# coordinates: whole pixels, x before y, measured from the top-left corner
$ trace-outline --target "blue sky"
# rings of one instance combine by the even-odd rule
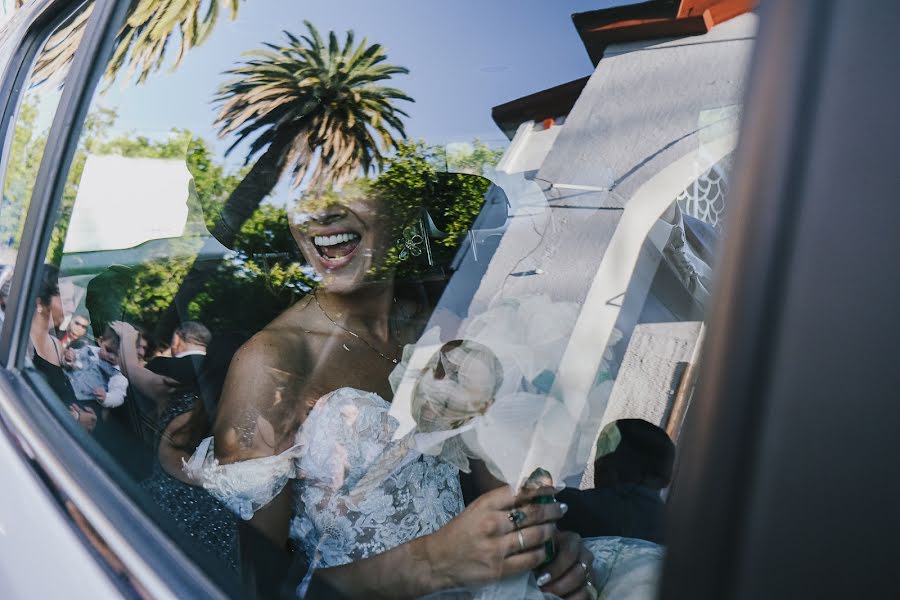
[[[408,67],[411,73],[392,82],[417,100],[406,108],[410,115],[406,129],[409,137],[426,139],[429,143],[451,143],[479,138],[498,143],[506,140],[490,118],[490,107],[591,73],[592,66],[571,21],[571,14],[623,3],[606,0],[524,0],[505,2],[494,0],[459,0],[440,2],[433,0],[245,0],[236,21],[223,19],[205,44],[191,51],[176,72],[161,71],[140,87],[114,85],[99,102],[120,112],[116,130],[156,135],[175,127],[184,127],[211,141],[216,137],[212,125],[215,112],[210,101],[217,86],[226,78],[221,73],[239,60],[242,51],[259,47],[263,41],[284,41],[283,30],[300,33],[307,18],[321,31],[354,29],[358,40],[365,37],[386,47],[390,62]],[[218,141],[216,148],[222,151],[228,144]]]

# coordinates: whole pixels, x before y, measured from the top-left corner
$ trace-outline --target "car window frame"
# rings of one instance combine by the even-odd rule
[[[799,208],[803,200],[798,173],[804,173],[815,132],[814,114],[821,101],[821,64],[830,44],[827,34],[835,5],[832,1],[802,0],[788,3],[761,3],[759,32],[750,63],[729,201],[732,221],[743,225],[725,237],[711,305],[706,340],[700,354],[700,379],[685,418],[677,477],[666,513],[667,551],[658,591],[660,598],[718,599],[742,596],[735,585],[745,557],[748,521],[759,482],[756,476],[763,464],[763,438],[773,432],[764,417],[771,409],[769,387],[774,365],[771,347],[787,327],[779,320],[781,296],[791,269],[790,259],[800,221]]]
[[[14,48],[6,65],[0,64],[2,75],[0,79],[0,150],[0,190],[4,189],[10,157],[9,153],[21,104],[27,92],[26,85],[31,75],[34,62],[42,47],[59,25],[84,3],[84,0],[48,0],[39,5],[26,5],[18,10],[27,12],[24,26],[17,27],[11,23],[7,24],[15,35],[4,43]],[[0,367],[11,367],[9,350],[14,320],[7,317],[0,328]],[[16,277],[11,284],[11,291],[15,292]],[[11,293],[10,304],[14,301],[16,293]]]
[[[149,517],[150,502],[135,502],[138,487],[115,465],[78,439],[83,436],[66,427],[60,418],[64,408],[44,401],[55,395],[46,383],[32,371],[23,370],[34,297],[68,173],[86,115],[106,65],[114,40],[130,9],[130,3],[113,0],[96,0],[66,79],[65,87],[54,115],[26,217],[0,342],[0,435],[9,434],[48,487],[49,493],[57,498],[64,517],[80,530],[86,545],[106,567],[111,579],[137,597],[227,597],[221,588],[177,545],[178,532],[164,531]],[[36,54],[57,25],[85,3],[81,0],[50,0],[33,8],[19,39],[9,41],[17,46],[4,73],[0,102],[5,102],[0,129],[4,157],[9,147],[8,138]],[[84,518],[80,525],[70,520],[73,508]]]

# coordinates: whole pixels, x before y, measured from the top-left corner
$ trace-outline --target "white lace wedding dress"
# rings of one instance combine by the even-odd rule
[[[320,400],[296,435],[295,445],[279,455],[220,466],[214,457],[211,437],[205,440],[185,467],[186,473],[243,519],[249,519],[253,513],[273,499],[290,482],[294,487],[294,512],[289,536],[304,549],[311,564],[309,575],[297,591],[302,595],[314,569],[342,565],[380,553],[441,528],[464,509],[456,467],[404,447],[403,441],[390,441],[398,422],[388,414],[389,404],[378,395],[344,387]],[[597,538],[585,541],[595,555],[594,574],[603,598],[645,598],[653,594],[662,549],[648,542],[618,538]],[[370,476],[383,464],[392,464],[392,470],[374,479]],[[509,597],[508,590],[500,595],[493,593],[486,597]],[[384,460],[402,454],[402,460]]]

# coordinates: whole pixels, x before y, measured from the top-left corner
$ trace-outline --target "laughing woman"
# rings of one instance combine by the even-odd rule
[[[388,257],[397,255],[393,245],[410,219],[363,186],[349,186],[342,192],[309,196],[301,200],[292,219],[292,233],[301,252],[321,280],[316,291],[287,310],[244,345],[233,359],[225,384],[212,438],[202,445],[187,468],[193,477],[281,548],[292,544],[304,550],[319,578],[349,597],[417,597],[441,590],[478,584],[534,569],[546,561],[545,542],[558,535],[554,523],[565,513],[565,505],[529,503],[534,496],[553,494],[547,488],[515,496],[507,487],[492,490],[464,508],[456,468],[432,456],[411,455],[377,487],[359,498],[347,493],[390,448],[397,423],[388,413],[391,392],[388,377],[397,364],[404,345],[415,342],[429,309],[399,294]],[[591,598],[586,566],[592,559],[576,537],[560,540],[560,551],[550,570],[577,597]]]

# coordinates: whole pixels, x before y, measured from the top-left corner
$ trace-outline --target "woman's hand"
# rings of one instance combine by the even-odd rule
[[[88,433],[92,432],[96,425],[97,419],[96,413],[89,406],[82,409],[74,404],[69,405],[70,412],[81,427],[85,429]]]
[[[424,538],[426,557],[432,575],[431,588],[444,589],[497,580],[504,577],[534,569],[546,560],[545,543],[556,535],[555,522],[562,517],[567,507],[561,503],[541,504],[530,504],[534,497],[554,494],[553,488],[543,488],[514,496],[509,488],[505,486],[482,495],[442,529]],[[518,527],[511,517],[518,510]]]
[[[579,535],[571,532],[557,532],[555,540],[557,549],[556,556],[550,565],[536,572],[537,582],[543,592],[554,594],[562,598],[577,600],[595,600],[597,596],[597,591],[592,581],[592,566],[594,558],[590,551],[585,548]]]

